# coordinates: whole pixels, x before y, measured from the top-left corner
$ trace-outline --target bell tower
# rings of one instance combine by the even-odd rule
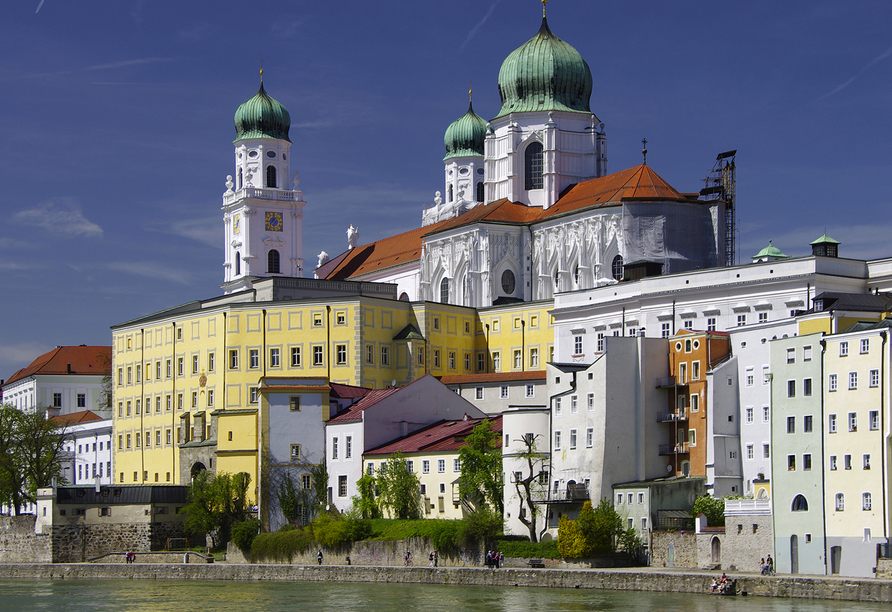
[[[237,138],[233,141],[235,152],[235,175],[228,175],[223,199],[225,251],[223,288],[227,294],[252,288],[255,279],[270,277],[303,277],[302,240],[302,217],[304,204],[297,174],[291,175],[290,156],[290,115],[283,105],[268,95],[264,89],[261,69],[261,84],[257,94],[238,107],[234,119]]]

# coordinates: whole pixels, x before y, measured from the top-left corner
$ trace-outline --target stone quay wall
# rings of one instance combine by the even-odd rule
[[[697,534],[693,532],[673,531],[653,531],[652,535],[651,550],[651,566],[661,568],[680,568],[684,567],[693,568],[698,567]]]
[[[52,562],[52,539],[47,535],[34,535],[36,517],[33,515],[20,515],[22,516],[0,517],[0,563],[15,563]]]
[[[0,564],[0,579],[57,579],[266,580],[320,582],[355,582],[410,583],[518,587],[580,588],[662,592],[707,593],[712,576],[705,572],[670,572],[626,570],[560,570],[459,568],[327,566],[204,564],[137,564]],[[892,603],[892,582],[883,580],[824,577],[809,577],[741,575],[732,576],[738,580],[738,589],[758,596]]]

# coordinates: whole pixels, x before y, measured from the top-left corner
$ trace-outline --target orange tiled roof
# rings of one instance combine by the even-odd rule
[[[551,207],[544,212],[542,219],[548,219],[588,208],[618,205],[625,201],[638,200],[689,201],[647,165],[640,165],[620,172],[576,184]]]
[[[111,362],[111,346],[88,346],[82,345],[80,346],[68,346],[58,347],[38,357],[28,366],[18,371],[3,384],[5,386],[29,376],[41,374],[48,375],[106,375]],[[70,372],[67,368],[70,363]]]
[[[475,427],[485,420],[490,420],[491,429],[500,433],[502,429],[502,415],[491,417],[462,420],[441,421],[423,429],[365,452],[364,455],[382,455],[400,452],[405,453],[448,451],[456,450],[465,445],[465,437],[470,434]]]
[[[465,375],[448,375],[440,377],[440,382],[445,385],[472,384],[479,384],[518,381],[522,381],[545,380],[547,375],[545,370],[539,371],[530,371],[516,372],[494,373],[471,374]]]
[[[327,274],[324,278],[331,280],[341,280],[368,274],[406,263],[417,262],[421,255],[422,237],[448,220],[440,223],[419,228],[365,245],[358,246],[348,251],[334,269]]]
[[[331,262],[321,267],[326,279],[339,280],[361,276],[420,259],[424,237],[476,223],[528,225],[588,209],[619,205],[629,201],[695,201],[690,194],[681,194],[648,166],[640,165],[620,172],[572,185],[555,204],[547,209],[529,206],[503,199],[472,209],[457,217],[357,247],[335,258],[337,262],[329,272]]]
[[[103,420],[100,416],[89,410],[51,417],[51,421],[65,425],[89,422]]]

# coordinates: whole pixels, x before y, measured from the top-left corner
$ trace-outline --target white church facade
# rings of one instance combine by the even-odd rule
[[[331,259],[321,255],[315,277],[396,283],[402,299],[434,301],[479,308],[507,302],[550,299],[558,292],[595,288],[630,278],[688,271],[725,265],[725,203],[720,200],[701,200],[698,194],[678,192],[646,164],[608,175],[605,126],[591,110],[592,76],[589,66],[576,49],[553,34],[544,18],[536,35],[509,55],[502,65],[498,79],[502,106],[497,116],[488,123],[470,108],[445,133],[444,192],[437,192],[434,206],[424,211],[421,228],[349,250]]]

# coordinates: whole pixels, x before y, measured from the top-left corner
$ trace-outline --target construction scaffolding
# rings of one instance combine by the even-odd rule
[[[705,180],[705,187],[700,192],[700,199],[708,201],[720,200],[725,203],[725,260],[724,265],[729,266],[735,265],[736,252],[735,245],[736,223],[736,208],[735,204],[736,194],[736,150],[720,153],[716,158],[715,164]]]

